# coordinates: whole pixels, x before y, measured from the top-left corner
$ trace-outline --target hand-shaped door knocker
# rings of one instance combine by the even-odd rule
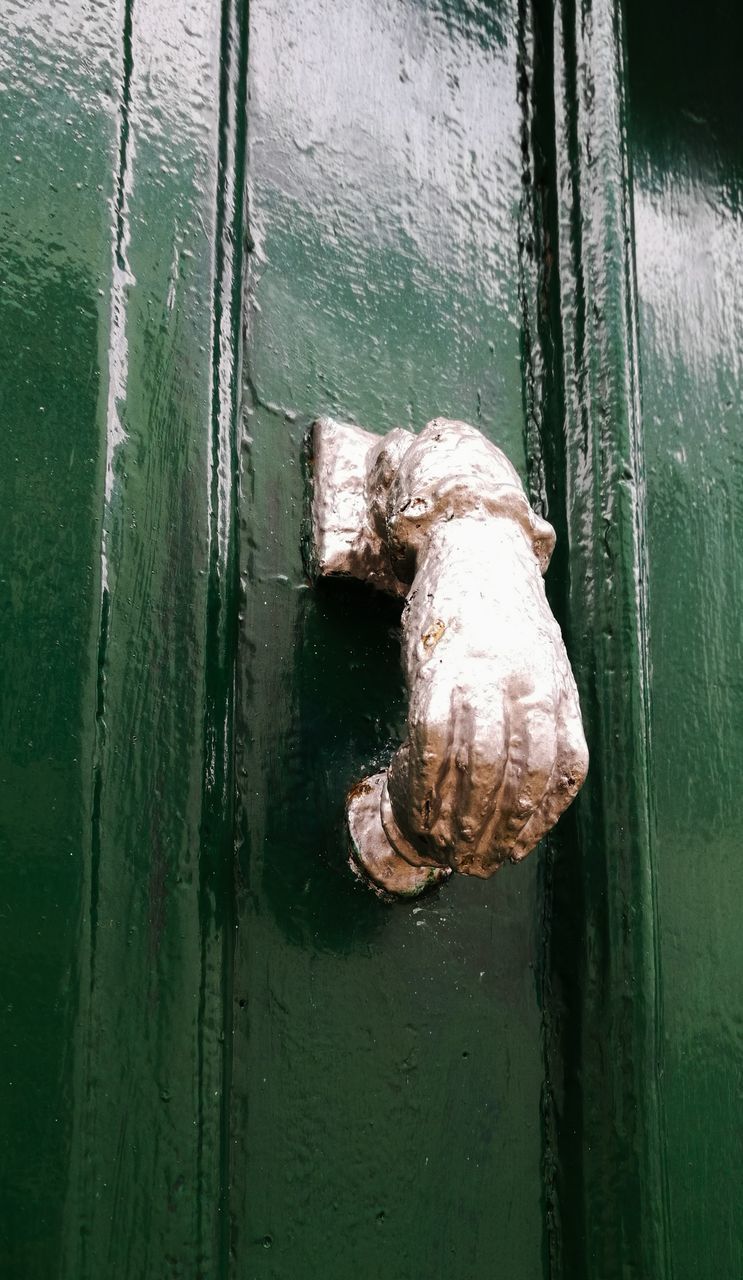
[[[531,511],[517,473],[503,453],[474,428],[462,422],[436,418],[417,436],[398,428],[382,438],[357,427],[321,417],[313,426],[312,561],[315,575],[344,575],[362,579],[405,599],[402,624],[403,665],[409,698],[407,737],[386,770],[360,781],[348,794],[347,817],[353,864],[377,889],[396,896],[412,896],[454,872],[490,877],[507,860],[518,861],[529,853],[575,797],[587,774],[588,758],[577,691],[558,624],[549,609],[542,579],[555,544],[554,528]]]

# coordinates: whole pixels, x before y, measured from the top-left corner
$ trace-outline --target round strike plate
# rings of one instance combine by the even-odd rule
[[[426,866],[413,866],[397,853],[390,843],[383,827],[380,809],[382,794],[386,781],[386,770],[365,779],[352,788],[347,799],[346,813],[351,846],[350,862],[353,870],[372,885],[376,891],[399,898],[417,897],[424,891],[441,883],[452,873],[449,868]]]

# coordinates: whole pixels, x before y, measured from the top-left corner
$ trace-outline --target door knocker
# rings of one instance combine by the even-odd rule
[[[576,686],[559,627],[547,602],[543,579],[555,542],[554,528],[531,510],[517,473],[504,454],[471,425],[442,418],[433,419],[418,436],[399,428],[383,437],[324,417],[312,428],[312,568],[314,575],[344,575],[363,579],[405,600],[402,622],[402,660],[409,698],[406,739],[386,769],[357,783],[347,796],[346,813],[353,865],[379,892],[411,897],[455,872],[490,877],[506,860],[519,861],[529,853],[572,801],[587,775],[588,755]]]

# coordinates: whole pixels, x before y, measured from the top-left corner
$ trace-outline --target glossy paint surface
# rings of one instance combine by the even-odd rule
[[[487,884],[454,877],[444,893],[390,908],[353,880],[347,868],[342,806],[348,786],[387,760],[405,725],[399,656],[399,610],[359,588],[330,583],[308,590],[299,553],[303,513],[302,436],[313,416],[323,411],[382,433],[397,425],[419,429],[438,412],[478,424],[524,470],[518,239],[522,173],[516,5],[460,6],[314,0],[303,4],[260,2],[251,5],[249,85],[249,226],[253,247],[248,283],[248,356],[251,391],[242,502],[246,597],[241,637],[238,757],[240,843],[231,1138],[235,1275],[326,1280],[409,1276],[542,1275],[544,1248],[541,1124],[542,1054],[538,989],[538,863],[507,868]]]
[[[0,437],[0,488],[2,492],[2,724],[0,901],[3,921],[2,1072],[2,1139],[0,1270],[12,1275],[44,1276],[61,1239],[72,1114],[70,1043],[74,1027],[78,933],[90,820],[87,770],[80,760],[92,750],[92,717],[84,714],[95,670],[95,641],[90,632],[98,603],[95,570],[100,554],[100,503],[96,501],[101,455],[101,347],[105,353],[110,249],[106,203],[111,196],[116,134],[106,97],[115,91],[115,70],[104,15],[87,29],[93,48],[100,50],[82,94],[68,96],[79,28],[71,13],[59,14],[50,38],[51,14],[45,7],[12,5],[4,14],[0,54],[2,165],[0,196],[2,433]],[[55,115],[49,134],[38,123],[41,108]],[[46,148],[44,165],[37,164],[37,147]]]
[[[0,510],[0,919],[0,1274],[12,1280],[232,1277],[236,1280],[451,1280],[681,1280],[742,1274],[739,860],[742,455],[739,392],[742,323],[739,14],[730,0],[709,6],[582,1],[252,0],[7,0],[0,14]],[[382,433],[444,414],[474,422],[510,456],[559,538],[546,586],[577,676],[592,762],[585,790],[540,851],[485,883],[459,878],[416,904],[385,906],[349,876],[342,803],[349,784],[385,763],[404,730],[398,606],[346,584],[307,585],[302,560],[305,428],[323,411]]]
[[[555,106],[551,119],[544,91],[534,109],[537,141],[544,149],[544,252],[556,248],[556,270],[548,285],[549,309],[538,330],[544,365],[544,453],[554,521],[565,559],[556,589],[562,594],[567,637],[576,673],[591,756],[591,770],[571,827],[563,827],[547,856],[545,916],[548,954],[545,983],[547,1076],[551,1084],[545,1118],[555,1171],[549,1189],[557,1226],[550,1239],[552,1267],[567,1278],[665,1276],[666,1225],[657,1056],[658,1012],[657,933],[648,748],[649,682],[643,444],[639,396],[630,178],[625,135],[626,79],[621,9],[606,0],[556,5],[550,26],[543,9],[540,31]]]
[[[737,58],[743,38],[741,7],[727,0],[704,9],[662,3],[651,6],[633,2],[628,5],[628,57],[643,420],[645,435],[652,698],[652,743],[662,1016],[660,1051],[670,1229],[669,1271],[679,1280],[743,1275],[743,1212],[738,1188],[743,1174],[743,932],[739,913],[743,889],[741,777],[743,773],[743,423],[741,397],[743,310],[743,91]]]
[[[45,4],[40,1],[2,9],[2,187],[3,489],[4,590],[2,907],[7,912],[3,1009],[3,1221],[0,1271],[10,1277],[214,1275],[221,1252],[223,988],[224,917],[231,901],[222,881],[231,856],[229,714],[232,662],[223,622],[229,592],[234,356],[231,268],[231,192],[242,176],[229,151],[229,80],[237,48],[218,3]]]

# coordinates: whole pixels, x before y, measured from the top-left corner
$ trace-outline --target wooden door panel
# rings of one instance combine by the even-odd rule
[[[230,9],[217,3],[13,4],[0,15],[3,81],[2,288],[3,456],[3,571],[7,576],[3,676],[3,900],[8,912],[3,1084],[2,1273],[12,1277],[214,1275],[220,1264],[224,951],[231,894],[231,763],[229,719],[236,583],[231,582],[235,357],[240,317],[233,304],[232,262],[241,242],[231,192],[242,176],[235,163],[231,79],[241,42],[229,40]]]
[[[236,1274],[315,1277],[473,1276],[496,1264],[509,1276],[541,1276],[543,1249],[540,1108],[543,1073],[537,975],[539,906],[537,860],[480,884],[462,878],[414,906],[386,906],[353,880],[347,866],[342,814],[345,790],[388,753],[403,731],[397,614],[370,594],[334,583],[308,591],[299,552],[303,511],[302,436],[315,413],[329,412],[383,432],[398,424],[418,428],[438,412],[463,417],[482,427],[524,469],[518,241],[523,172],[516,5],[483,8],[318,1],[312,5],[260,3],[251,6],[248,200],[252,253],[248,283],[249,455],[243,482],[245,606],[237,731],[241,802],[232,1135]]]
[[[743,506],[743,430],[740,383],[743,271],[741,255],[743,179],[743,93],[734,50],[740,48],[743,30],[739,6],[724,2],[703,13],[692,7],[628,5],[629,77],[642,395],[646,459],[653,765],[661,991],[660,1068],[664,1109],[663,1135],[671,1262],[676,1279],[740,1275],[743,1270],[743,1235],[737,1186],[743,1160],[741,1026],[743,1015],[743,942],[738,905],[742,888],[740,779],[743,771],[743,704],[741,693],[743,563],[739,525]]]

